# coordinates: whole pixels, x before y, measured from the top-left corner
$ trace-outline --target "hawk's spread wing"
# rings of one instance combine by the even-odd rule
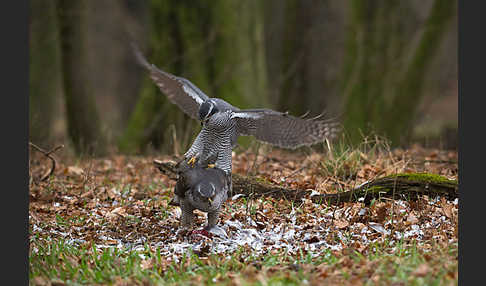
[[[197,119],[199,106],[209,97],[187,79],[170,74],[161,70],[154,65],[148,62],[136,45],[132,44],[133,49],[138,62],[148,70],[151,78],[159,88],[168,98],[172,103],[177,105],[182,111],[194,119]]]
[[[319,142],[323,142],[326,138],[332,139],[339,131],[338,124],[327,120],[308,119],[292,116],[288,114],[268,109],[249,109],[247,110],[233,111],[232,118],[235,120],[238,132],[242,135],[253,135],[257,139],[270,144],[285,148],[289,148],[293,149],[301,146],[314,144]]]

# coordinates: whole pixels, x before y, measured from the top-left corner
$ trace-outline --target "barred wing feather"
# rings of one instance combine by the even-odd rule
[[[164,71],[149,63],[138,48],[134,45],[132,45],[137,61],[149,71],[151,78],[159,88],[168,98],[172,103],[178,106],[181,110],[192,118],[197,120],[197,114],[200,106],[204,101],[208,99],[208,96],[187,79],[175,76]]]
[[[279,147],[293,149],[303,146],[315,144],[334,137],[339,131],[338,124],[328,120],[307,119],[290,115],[287,113],[278,112],[270,109],[248,109],[248,110],[233,111],[232,118],[236,121],[237,131],[242,135],[252,135],[259,140]]]

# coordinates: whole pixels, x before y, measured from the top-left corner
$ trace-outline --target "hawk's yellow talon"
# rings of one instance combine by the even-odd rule
[[[210,168],[215,168],[215,164],[208,164],[207,167]]]
[[[196,159],[195,155],[194,157],[192,157],[188,160],[187,164],[190,165],[192,165],[193,168],[195,165]]]

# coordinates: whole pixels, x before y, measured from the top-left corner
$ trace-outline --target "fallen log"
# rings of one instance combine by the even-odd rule
[[[281,198],[294,201],[301,201],[304,197],[309,196],[314,203],[324,204],[337,204],[362,200],[366,204],[370,203],[373,199],[385,198],[402,199],[415,199],[420,195],[427,195],[431,197],[439,196],[443,196],[449,199],[453,199],[458,198],[458,184],[456,180],[450,180],[442,176],[428,173],[402,173],[379,178],[365,183],[352,190],[338,193],[328,194],[316,194],[311,190],[288,189],[269,182],[264,179],[254,176],[243,176],[235,173],[232,174],[233,192],[231,195],[241,194],[254,197],[263,196],[269,196],[280,199]],[[171,179],[177,180],[176,162],[170,161],[164,161],[154,160],[154,164],[160,171]]]
[[[382,197],[397,199],[416,199],[420,195],[426,195],[430,197],[443,196],[451,200],[458,198],[458,184],[456,180],[451,180],[439,175],[427,173],[401,173],[379,178],[368,182],[352,190],[344,192],[331,194],[322,194],[310,197],[315,202],[325,202],[333,204],[344,202],[358,201],[361,197],[366,204],[370,203],[374,199],[384,198]]]

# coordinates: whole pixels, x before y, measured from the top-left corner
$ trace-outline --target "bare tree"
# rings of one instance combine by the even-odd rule
[[[412,34],[405,32],[405,21],[413,19],[409,2],[389,1],[363,1],[357,0],[352,2],[351,9],[349,37],[347,48],[347,60],[343,77],[343,99],[345,103],[345,127],[353,142],[361,140],[360,132],[366,133],[373,129],[379,133],[385,134],[395,145],[409,139],[411,124],[422,95],[421,90],[427,70],[439,46],[447,24],[454,12],[457,1],[451,0],[436,0],[430,10],[429,15],[417,41],[413,41]]]
[[[55,94],[59,85],[59,44],[57,34],[57,25],[55,5],[54,0],[31,0],[30,5],[29,42],[30,46],[29,85],[29,136],[31,141],[47,144],[52,140],[52,130],[53,126],[55,105]]]
[[[89,82],[86,81],[85,69],[84,28],[84,1],[78,0],[57,0],[57,11],[61,52],[61,66],[66,110],[68,133],[77,153],[103,154],[105,151],[104,138],[100,130],[99,118],[97,113],[96,104],[89,90]]]

